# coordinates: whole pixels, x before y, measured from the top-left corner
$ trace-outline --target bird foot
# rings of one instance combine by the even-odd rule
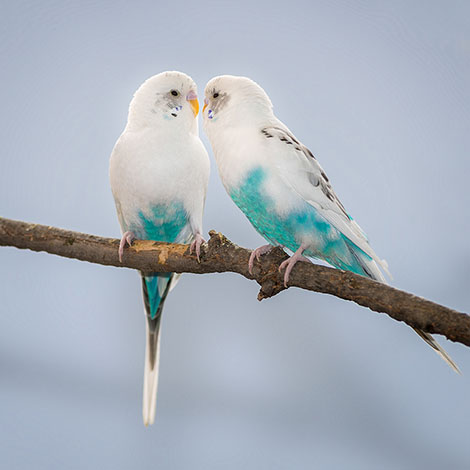
[[[119,247],[119,261],[122,262],[122,258],[125,247],[127,243],[131,247],[132,243],[136,238],[133,232],[129,231],[126,231],[122,236]]]
[[[248,266],[249,274],[253,274],[252,270],[253,270],[254,261],[255,257],[259,263],[260,259],[260,256],[270,252],[272,250],[273,246],[273,245],[268,244],[259,247],[252,251],[250,255]]]
[[[200,262],[200,250],[201,244],[205,242],[204,238],[198,233],[197,233],[194,238],[190,246],[190,254],[192,254],[194,250],[196,253],[198,262]]]
[[[287,289],[287,282],[288,284],[290,274],[295,264],[299,261],[310,262],[310,260],[301,254],[305,251],[306,247],[302,244],[297,251],[289,258],[281,263],[278,269],[279,269],[280,274],[284,268],[285,269],[284,278],[284,285]]]

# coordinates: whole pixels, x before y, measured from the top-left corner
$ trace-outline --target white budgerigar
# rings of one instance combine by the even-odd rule
[[[272,246],[283,246],[294,254],[280,265],[280,271],[284,270],[284,281],[287,286],[291,270],[298,260],[322,259],[335,267],[385,282],[384,277],[379,267],[388,272],[386,263],[374,253],[364,232],[347,212],[336,195],[327,176],[309,149],[297,140],[289,129],[274,115],[271,101],[263,89],[249,78],[225,75],[211,79],[206,86],[203,112],[204,128],[212,145],[221,179],[228,193],[237,206],[242,210],[256,230],[267,240],[268,244],[253,251],[249,263],[250,273],[256,258],[269,251]],[[430,334],[420,330],[415,331],[457,372],[457,366]]]
[[[132,244],[133,239],[145,239],[175,243],[191,243],[191,251],[195,250],[199,258],[202,235],[202,219],[210,167],[207,152],[198,135],[198,106],[196,85],[188,75],[178,72],[164,72],[147,79],[136,92],[130,104],[127,126],[115,145],[110,160],[110,182],[122,233],[119,255],[121,259],[126,244]],[[160,329],[162,308],[169,292],[174,286],[179,276],[171,273],[142,274],[142,283],[145,308],[147,338],[143,398],[143,418],[145,426],[154,422],[158,379]]]

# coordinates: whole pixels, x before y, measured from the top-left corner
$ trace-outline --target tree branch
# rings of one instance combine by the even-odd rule
[[[259,301],[271,297],[284,290],[282,277],[278,271],[278,266],[287,256],[280,248],[274,249],[255,264],[253,276],[248,271],[248,261],[251,251],[237,246],[220,233],[211,230],[208,244],[204,245],[200,263],[194,255],[189,255],[189,246],[148,241],[135,241],[131,248],[126,248],[122,264],[118,257],[119,240],[84,234],[41,225],[0,218],[0,246],[9,246],[36,251],[43,251],[61,256],[99,264],[136,269],[145,272],[209,273],[222,272],[233,272],[254,280],[261,286],[258,296]],[[410,326],[427,332],[445,335],[448,339],[470,346],[470,316],[394,288],[352,273],[310,263],[298,263],[291,273],[289,285],[317,292],[324,293],[355,302],[374,311],[386,313],[395,320],[404,322]]]

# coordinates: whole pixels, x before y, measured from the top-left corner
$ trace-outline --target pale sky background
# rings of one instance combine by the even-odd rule
[[[314,1],[298,2],[177,2],[79,1],[2,2],[0,21],[1,105],[0,216],[107,236],[120,235],[108,180],[108,157],[126,122],[128,104],[136,88],[151,75],[173,68],[191,74],[201,90],[212,76],[229,73],[249,76],[265,87],[279,116],[320,160],[344,205],[368,233],[377,253],[388,260],[396,286],[462,311],[470,312],[469,188],[470,162],[470,3],[466,1]],[[470,469],[470,349],[437,337],[464,372],[460,378],[405,325],[336,298],[292,289],[259,304],[256,284],[234,275],[185,275],[166,303],[164,312],[159,393],[155,426],[147,429],[142,424],[141,403],[144,350],[144,319],[139,276],[130,270],[106,267],[9,248],[0,248],[0,467],[11,469],[361,469]],[[204,222],[205,230],[217,229],[247,248],[263,242],[222,189],[211,152],[212,170]]]

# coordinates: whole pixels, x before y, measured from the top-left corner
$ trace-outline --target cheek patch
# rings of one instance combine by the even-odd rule
[[[175,117],[175,119],[178,115],[178,113],[183,107],[181,106],[174,106],[171,110],[171,116]]]
[[[230,98],[228,94],[223,92],[219,92],[219,96],[215,99],[213,98],[211,101],[211,109],[209,109],[208,113],[208,117],[209,119],[213,119],[227,104],[229,102]],[[214,90],[213,94],[216,91]]]

